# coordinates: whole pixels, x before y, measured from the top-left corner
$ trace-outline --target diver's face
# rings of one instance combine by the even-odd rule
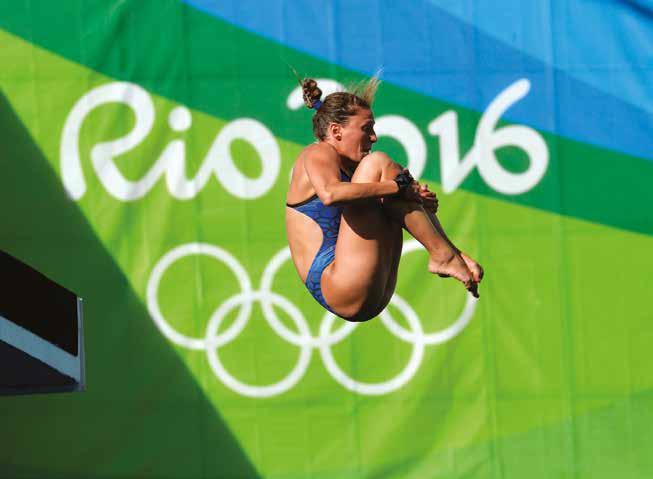
[[[348,122],[344,125],[340,125],[334,135],[338,153],[355,162],[360,162],[362,158],[369,154],[373,144],[378,140],[374,128],[374,118],[371,110],[364,108],[358,108],[355,114],[349,118]]]

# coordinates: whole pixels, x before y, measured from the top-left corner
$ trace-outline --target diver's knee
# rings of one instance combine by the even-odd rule
[[[395,178],[397,174],[401,172],[403,168],[399,164],[394,162],[388,155],[382,152],[373,152],[363,158],[358,165],[352,178],[352,182],[369,182],[382,181]]]
[[[397,170],[399,173],[402,169],[401,165],[395,162],[390,156],[383,152],[372,152],[361,160],[357,168],[371,168],[383,171],[389,169],[393,170]]]
[[[372,165],[386,174],[390,173],[393,177],[404,169],[384,152],[372,152],[361,160],[360,165],[366,166],[368,165]]]
[[[378,151],[370,153],[361,160],[360,164],[372,163],[381,164],[388,164],[394,162],[386,153]]]

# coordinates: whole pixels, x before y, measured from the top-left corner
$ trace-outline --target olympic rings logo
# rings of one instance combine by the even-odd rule
[[[365,395],[383,395],[398,390],[410,381],[420,366],[426,346],[439,344],[450,340],[460,333],[471,321],[477,301],[469,294],[462,312],[455,322],[441,331],[427,333],[423,330],[421,322],[413,308],[397,294],[392,295],[391,304],[404,315],[411,330],[403,327],[395,321],[387,308],[380,314],[380,319],[386,328],[400,340],[411,344],[413,348],[411,356],[403,370],[392,379],[377,383],[360,382],[347,375],[337,364],[330,347],[342,341],[361,324],[342,321],[342,326],[332,332],[337,317],[330,312],[326,312],[320,324],[318,337],[312,336],[305,318],[299,309],[286,298],[271,291],[272,282],[277,272],[284,262],[290,259],[290,250],[286,246],[270,260],[263,273],[259,290],[253,290],[250,278],[241,264],[229,253],[220,247],[204,243],[189,243],[175,248],[164,255],[153,268],[147,286],[147,306],[153,321],[164,336],[176,345],[193,350],[205,351],[211,368],[216,376],[225,385],[241,395],[258,398],[272,397],[288,391],[300,381],[309,366],[313,349],[317,349],[327,370],[336,381],[348,390]],[[211,314],[204,338],[189,337],[175,330],[164,318],[159,307],[157,296],[159,284],[167,269],[178,260],[192,255],[205,255],[222,262],[234,273],[242,291],[225,301]],[[299,348],[300,352],[297,363],[289,374],[276,383],[267,385],[246,384],[235,377],[223,366],[218,354],[219,348],[235,340],[250,320],[253,303],[260,302],[265,319],[276,333],[287,342]],[[298,332],[290,330],[279,320],[272,306],[280,308],[294,321]],[[240,311],[232,324],[224,331],[219,333],[222,322],[231,311],[240,306]],[[416,240],[405,242],[402,255],[422,248]]]

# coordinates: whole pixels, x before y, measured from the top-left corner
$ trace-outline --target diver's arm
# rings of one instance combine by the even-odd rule
[[[368,198],[380,198],[397,194],[399,190],[398,183],[392,180],[364,183],[353,183],[341,181],[336,159],[327,152],[314,149],[309,157],[304,159],[304,167],[311,183],[322,203],[326,205],[345,204]]]

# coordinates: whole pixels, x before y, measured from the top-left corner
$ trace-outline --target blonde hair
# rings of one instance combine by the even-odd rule
[[[347,87],[347,91],[353,95],[355,95],[369,105],[372,105],[377,91],[380,84],[381,83],[379,77],[380,72],[378,72],[373,76],[366,80],[362,80],[357,83],[351,84]]]

